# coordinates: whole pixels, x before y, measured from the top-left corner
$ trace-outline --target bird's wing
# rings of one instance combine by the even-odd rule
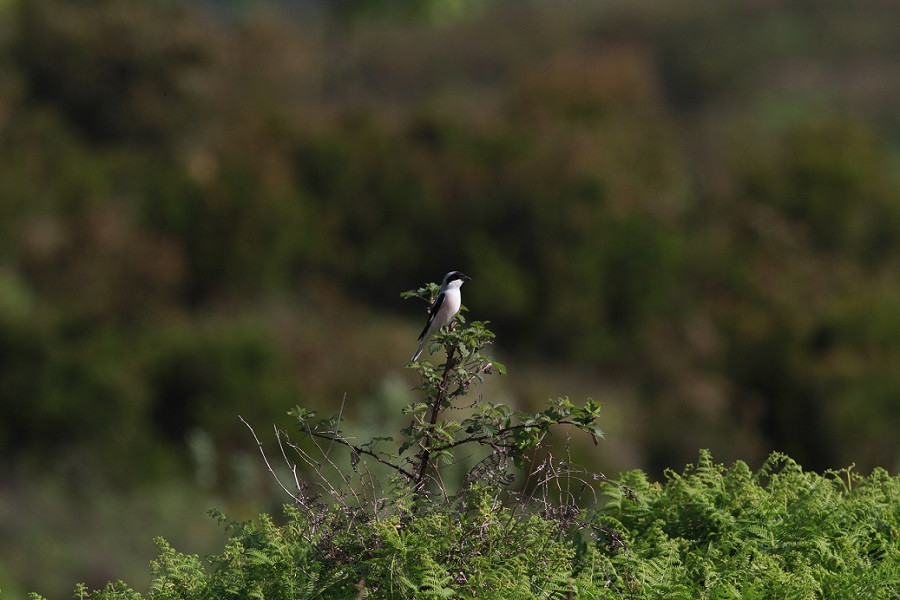
[[[445,299],[445,293],[441,292],[432,305],[429,310],[429,318],[418,339],[422,340],[435,318]]]

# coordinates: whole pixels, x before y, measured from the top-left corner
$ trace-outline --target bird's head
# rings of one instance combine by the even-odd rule
[[[460,271],[451,271],[445,275],[442,283],[442,287],[449,286],[455,282],[456,287],[460,286],[466,281],[472,280],[471,278]]]

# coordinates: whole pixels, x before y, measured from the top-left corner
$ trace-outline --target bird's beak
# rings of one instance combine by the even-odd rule
[[[466,276],[463,277],[463,281],[471,281],[472,278],[466,275]]]

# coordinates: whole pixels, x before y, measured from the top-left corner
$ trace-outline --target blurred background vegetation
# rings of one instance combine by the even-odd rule
[[[277,508],[287,498],[274,492],[239,413],[264,434],[296,403],[331,415],[344,403],[350,429],[362,437],[396,432],[395,414],[415,383],[402,368],[415,346],[425,307],[401,302],[398,294],[459,268],[473,276],[464,296],[472,318],[490,320],[499,337],[495,351],[511,374],[489,384],[484,393],[526,410],[560,394],[603,401],[605,444],[575,448],[581,460],[612,475],[624,469],[677,470],[707,447],[718,460],[758,463],[773,449],[786,452],[808,469],[900,467],[900,62],[900,4],[877,0],[743,1],[611,0],[602,3],[513,0],[305,0],[5,0],[0,8],[0,589],[11,600],[30,590],[66,598],[76,580],[95,586],[120,577],[141,590],[157,534],[184,552],[206,553],[224,538],[204,509],[215,506],[239,519]]]

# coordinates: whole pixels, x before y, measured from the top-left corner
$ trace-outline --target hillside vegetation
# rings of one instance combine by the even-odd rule
[[[83,540],[101,506],[136,528],[176,517],[156,495],[209,498],[241,520],[276,505],[238,414],[254,424],[290,425],[286,410],[295,404],[331,411],[343,402],[348,421],[363,430],[385,428],[384,407],[404,404],[415,382],[400,370],[411,353],[424,310],[399,303],[398,293],[458,268],[473,276],[463,295],[473,318],[490,321],[498,336],[496,352],[518,377],[491,390],[518,408],[531,409],[560,391],[584,391],[607,405],[606,447],[572,446],[578,460],[609,473],[641,468],[652,479],[693,460],[702,447],[727,464],[761,465],[773,451],[785,452],[811,473],[853,465],[863,473],[900,466],[896,437],[900,423],[900,69],[900,4],[875,0],[773,3],[726,0],[711,6],[666,0],[590,2],[413,2],[406,14],[374,1],[327,3],[24,0],[0,4],[0,512],[0,577],[39,591],[78,580],[102,584],[135,549],[120,546],[122,524],[108,526],[102,561],[85,565],[82,552],[56,550],[58,539]],[[171,526],[181,535],[217,542],[189,527]],[[64,528],[35,515],[34,505],[65,522]]]

